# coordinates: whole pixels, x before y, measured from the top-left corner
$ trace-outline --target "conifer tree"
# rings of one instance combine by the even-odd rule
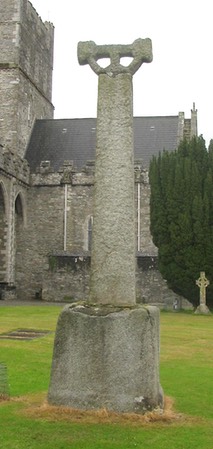
[[[151,224],[150,228],[154,243],[158,248],[159,270],[171,289],[178,294],[188,299],[196,307],[199,303],[199,290],[195,282],[201,271],[205,271],[206,275],[210,282],[207,292],[207,304],[213,307],[213,139],[210,143],[208,151],[206,148],[204,138],[200,137],[194,137],[189,141],[183,140],[175,152],[164,151],[157,157],[153,157],[150,166],[149,175],[151,188],[150,207]]]

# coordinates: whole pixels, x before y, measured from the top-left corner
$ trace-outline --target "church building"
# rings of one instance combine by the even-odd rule
[[[52,83],[53,61],[54,27],[51,23],[42,21],[31,3],[27,0],[1,0],[0,11],[1,16],[0,29],[0,299],[59,301],[68,302],[88,298],[90,263],[90,254],[92,239],[94,179],[96,136],[96,118],[54,119],[54,108],[52,102]],[[173,152],[184,137],[189,138],[197,134],[197,111],[193,105],[190,118],[186,119],[183,111],[174,116],[134,117],[135,193],[136,274],[137,298],[138,302],[165,305],[172,305],[177,296],[170,290],[157,269],[157,249],[154,245],[150,233],[149,201],[150,191],[148,176],[149,161],[152,157],[165,149]]]

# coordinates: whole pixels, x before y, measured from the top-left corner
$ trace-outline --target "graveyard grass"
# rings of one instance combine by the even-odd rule
[[[65,408],[49,407],[45,401],[48,388],[55,328],[58,316],[62,307],[58,306],[30,306],[0,307],[0,334],[19,328],[49,330],[53,332],[41,338],[29,341],[0,340],[0,362],[7,365],[10,387],[10,400],[0,402],[0,447],[7,449],[127,449],[135,448],[146,449],[213,449],[213,316],[202,316],[189,313],[161,312],[161,335],[160,376],[166,399],[166,410],[163,416],[151,414],[145,419],[139,416],[111,414],[104,410],[94,413],[78,413]]]

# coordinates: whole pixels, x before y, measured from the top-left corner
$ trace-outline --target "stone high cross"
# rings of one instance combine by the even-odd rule
[[[99,77],[98,111],[97,124],[97,139],[94,196],[94,218],[92,244],[90,303],[67,305],[61,313],[57,325],[48,400],[52,404],[87,410],[103,408],[118,412],[130,412],[143,413],[163,406],[163,393],[159,379],[159,308],[152,306],[136,305],[135,294],[135,249],[134,178],[132,87],[132,76],[142,63],[152,61],[151,40],[138,40],[129,46],[96,46],[94,42],[78,43],[78,56],[80,64],[88,63]],[[112,60],[107,68],[98,66],[97,59],[108,57]],[[119,64],[122,56],[132,56],[132,61],[127,68]]]
[[[209,283],[209,282],[205,275],[205,272],[200,272],[200,276],[198,280],[196,280],[196,284],[200,289],[200,305],[206,305],[206,288],[208,287]]]
[[[91,266],[90,289],[90,303],[121,305],[132,305],[136,304],[135,291],[135,222],[134,199],[134,153],[133,130],[133,99],[132,76],[144,62],[152,62],[152,47],[150,39],[137,39],[132,45],[97,45],[92,41],[78,43],[78,60],[81,65],[89,64],[92,69],[98,76],[98,97],[96,143],[95,183],[94,206],[94,215]],[[104,58],[110,58],[110,64],[104,68],[99,65],[97,61]],[[133,58],[128,66],[123,66],[120,61],[124,56]]]

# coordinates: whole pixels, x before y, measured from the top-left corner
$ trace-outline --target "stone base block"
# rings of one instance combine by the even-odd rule
[[[207,305],[205,304],[201,304],[196,308],[195,313],[196,314],[202,314],[206,315],[211,314],[211,313]]]
[[[67,406],[79,409],[96,409],[105,408],[109,410],[120,412],[131,412],[142,413],[163,405],[163,395],[159,380],[159,308],[152,306],[136,306],[132,308],[115,308],[104,306],[78,305],[66,305],[59,317],[56,331],[50,383],[48,394],[48,400],[50,404]]]

